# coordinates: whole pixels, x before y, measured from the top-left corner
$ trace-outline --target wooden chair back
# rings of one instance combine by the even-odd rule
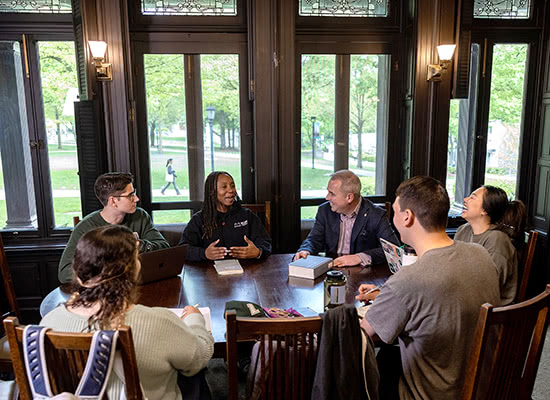
[[[233,400],[238,399],[237,354],[237,341],[259,340],[258,364],[255,384],[261,392],[261,398],[278,399],[301,399],[310,398],[315,374],[318,348],[318,334],[321,330],[322,322],[321,317],[295,318],[251,318],[237,317],[234,310],[228,310],[226,314],[226,340],[228,375],[228,399]],[[250,368],[255,367],[251,364]]]
[[[266,231],[271,235],[271,228],[270,230],[271,222],[271,201],[267,201],[263,204],[242,204],[242,206],[249,209],[260,216],[261,219],[263,215],[263,220]]]
[[[547,330],[550,304],[550,285],[547,285],[545,291],[534,298],[518,304],[496,308],[487,303],[481,306],[480,313],[468,366],[462,397],[463,400],[478,399],[520,400],[525,399],[530,399],[534,384]]]
[[[3,282],[3,287],[0,287],[0,322],[9,316],[15,316],[20,318],[20,315],[12,279],[5,252],[1,235],[0,236],[0,271]],[[12,364],[7,351],[3,351],[6,347],[5,345],[6,341],[5,332],[2,324],[0,327],[0,372],[12,372]]]
[[[537,242],[538,234],[537,230],[532,230],[525,233],[525,244],[519,253],[518,262],[518,271],[521,278],[516,298],[516,302],[522,302],[526,300],[527,294],[527,290],[529,282],[532,264]]]
[[[78,216],[73,216],[73,226],[76,227],[80,221],[80,217]]]
[[[388,201],[386,201],[385,204],[386,215],[391,224],[392,221],[391,215],[392,209],[392,203]]]
[[[45,351],[48,368],[48,374],[52,390],[56,394],[67,392],[74,393],[84,370],[88,356],[88,352],[94,333],[74,333],[56,332],[51,330],[46,333],[45,346]],[[9,317],[4,320],[4,324],[8,337],[16,380],[20,390],[20,395],[22,400],[32,399],[32,394],[27,380],[22,339],[25,326],[18,324],[17,318]],[[119,329],[119,335],[117,343],[117,348],[120,352],[124,368],[125,386],[127,399],[142,399],[143,395],[141,390],[133,341],[130,327],[124,326]]]

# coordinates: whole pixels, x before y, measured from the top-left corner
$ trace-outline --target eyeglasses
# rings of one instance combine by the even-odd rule
[[[124,195],[117,195],[113,197],[125,197],[129,199],[130,200],[135,199],[133,198],[137,197],[136,191],[134,189],[134,191],[128,194]]]

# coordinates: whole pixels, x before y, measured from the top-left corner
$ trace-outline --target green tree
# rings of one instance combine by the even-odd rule
[[[378,55],[359,55],[351,57],[350,88],[350,132],[358,134],[357,164],[357,168],[363,168],[362,161],[362,133],[376,132],[376,122],[378,99]]]
[[[147,111],[147,117],[148,129],[150,137],[150,146],[156,146],[162,154],[162,136],[170,134],[170,128],[175,124],[186,125],[185,115],[184,56],[180,54],[145,54],[144,59]]]
[[[73,125],[74,117],[69,115],[63,115],[63,109],[69,89],[78,87],[76,70],[74,42],[52,42],[40,41],[38,46],[40,65],[40,75],[45,119],[47,126],[51,123],[55,124],[56,130],[58,148],[62,150],[62,125],[75,134]]]
[[[221,148],[240,148],[239,143],[235,143],[234,139],[235,133],[240,131],[240,106],[239,73],[239,56],[235,54],[220,54],[218,55],[201,55],[201,76],[202,88],[203,110],[204,119],[206,125],[206,107],[213,106],[216,110],[214,123],[217,127],[213,132],[220,137]]]
[[[302,55],[301,63],[302,71],[302,102],[301,106],[302,110],[301,119],[302,141],[302,147],[311,148],[312,144],[312,117],[320,123],[320,133],[324,138],[324,144],[329,145],[333,143],[334,137],[335,84],[335,55]]]

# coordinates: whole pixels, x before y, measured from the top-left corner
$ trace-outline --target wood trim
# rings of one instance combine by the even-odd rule
[[[335,62],[335,100],[336,98],[335,111],[334,154],[334,170],[336,171],[348,168],[349,140],[350,125],[349,121],[350,117],[350,54],[337,54]]]
[[[278,145],[279,158],[277,162],[278,167],[276,197],[274,215],[272,227],[274,232],[273,241],[277,252],[294,252],[300,240],[300,209],[299,205],[300,193],[300,132],[298,128],[300,121],[298,110],[302,108],[298,89],[301,85],[301,78],[297,71],[300,64],[296,50],[295,23],[295,11],[292,0],[282,0],[277,3],[278,22],[277,39],[280,61],[276,76],[280,100],[278,104],[278,124],[279,128]]]

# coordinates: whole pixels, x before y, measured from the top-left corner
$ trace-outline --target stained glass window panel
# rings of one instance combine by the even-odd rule
[[[70,0],[36,0],[32,1],[18,0],[0,0],[0,12],[5,13],[48,13],[52,14],[61,13],[70,13],[72,12]]]
[[[299,5],[299,16],[343,17],[387,17],[389,12],[389,0],[300,0]]]
[[[531,0],[474,0],[474,18],[495,19],[528,19],[530,16]]]
[[[183,16],[237,16],[237,0],[186,0],[182,1],[172,0],[161,1],[153,0],[141,0],[141,11],[143,15],[156,15],[154,16],[170,15],[174,16],[178,15]]]

